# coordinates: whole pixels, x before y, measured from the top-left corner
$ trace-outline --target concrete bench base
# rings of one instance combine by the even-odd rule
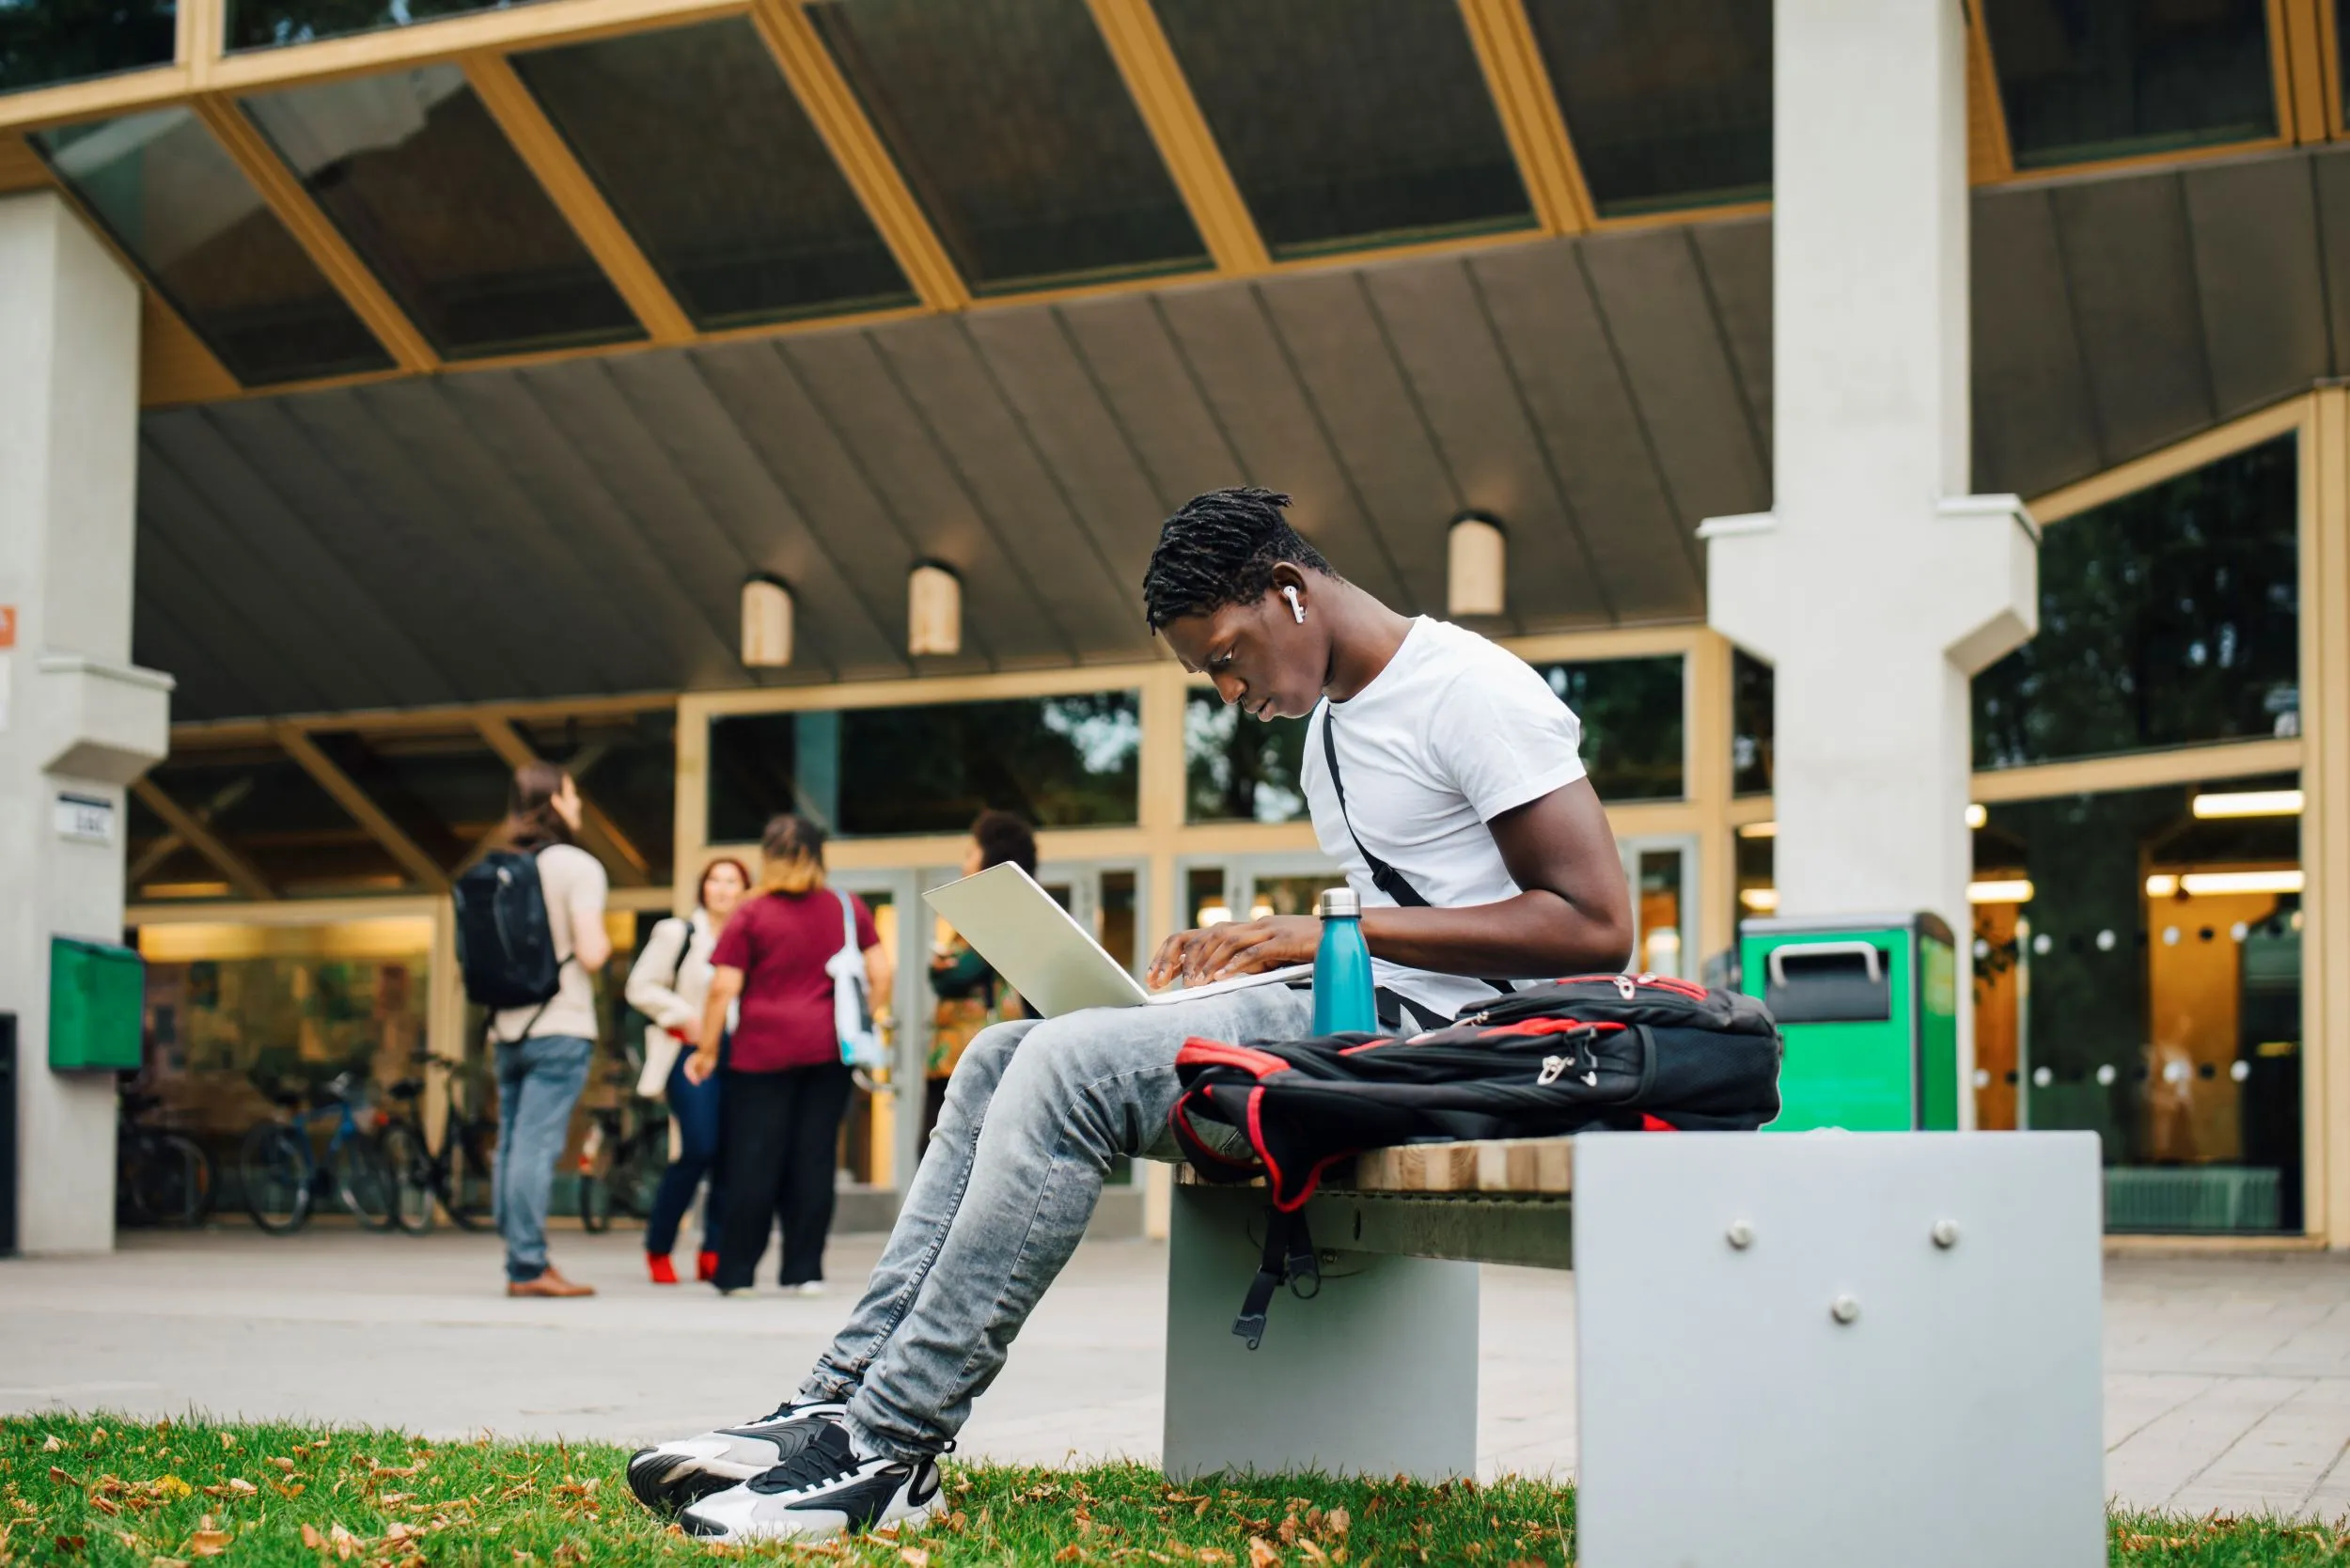
[[[1476,1263],[1388,1254],[1409,1250],[1386,1214],[1367,1212],[1364,1236],[1393,1247],[1363,1251],[1340,1208],[1311,1210],[1315,1240],[1324,1258],[1322,1291],[1310,1300],[1277,1294],[1261,1350],[1250,1352],[1230,1327],[1260,1261],[1266,1201],[1262,1190],[1179,1186],[1172,1195],[1163,1468],[1179,1483],[1214,1473],[1319,1471],[1439,1480],[1476,1473],[1479,1275]],[[1391,1204],[1409,1200],[1332,1196],[1317,1205]]]

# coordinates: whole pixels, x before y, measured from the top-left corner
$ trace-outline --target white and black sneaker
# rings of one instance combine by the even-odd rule
[[[787,1401],[768,1416],[733,1428],[715,1430],[637,1450],[627,1463],[626,1477],[631,1490],[645,1506],[666,1517],[701,1498],[763,1474],[798,1452],[822,1422],[841,1416],[846,1406],[839,1401]]]
[[[913,1461],[856,1456],[845,1426],[835,1420],[817,1421],[800,1451],[761,1475],[695,1503],[679,1515],[681,1527],[690,1535],[726,1541],[813,1540],[896,1526],[917,1526],[930,1517],[940,1495],[941,1474],[934,1456]]]

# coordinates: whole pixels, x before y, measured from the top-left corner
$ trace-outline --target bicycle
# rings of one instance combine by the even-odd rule
[[[615,1210],[639,1221],[650,1217],[655,1194],[667,1163],[667,1118],[648,1114],[634,1092],[638,1068],[624,1062],[607,1073],[606,1081],[621,1090],[614,1105],[589,1107],[590,1121],[578,1159],[578,1210],[583,1229],[593,1234],[608,1231]]]
[[[159,1097],[123,1086],[118,1102],[117,1212],[118,1224],[196,1226],[209,1214],[214,1196],[214,1168],[212,1159],[196,1141],[177,1132],[147,1124],[138,1119],[164,1104]]]
[[[315,1090],[262,1084],[263,1091],[286,1111],[283,1118],[261,1122],[247,1132],[239,1152],[244,1206],[258,1227],[272,1234],[290,1234],[304,1227],[321,1196],[331,1194],[368,1230],[384,1231],[395,1224],[395,1177],[372,1131],[362,1123],[356,1073],[347,1070]],[[312,1152],[309,1122],[333,1118],[335,1122],[322,1161]],[[368,1124],[381,1121],[380,1113],[368,1110]]]
[[[379,1140],[396,1185],[394,1221],[402,1231],[421,1235],[432,1229],[436,1202],[462,1230],[483,1231],[494,1224],[490,1190],[498,1123],[461,1103],[457,1088],[470,1076],[459,1063],[420,1048],[411,1057],[411,1064],[421,1068],[443,1067],[451,1076],[442,1142],[437,1150],[430,1146],[420,1110],[426,1081],[422,1076],[404,1077],[387,1090],[399,1108],[387,1117]]]

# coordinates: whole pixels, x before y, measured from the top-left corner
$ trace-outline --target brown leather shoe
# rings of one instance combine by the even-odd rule
[[[591,1296],[596,1294],[595,1287],[568,1279],[550,1264],[540,1277],[527,1281],[509,1281],[506,1294],[510,1297],[567,1298]]]

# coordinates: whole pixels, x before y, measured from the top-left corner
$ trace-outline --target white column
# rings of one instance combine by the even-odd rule
[[[2015,496],[1969,496],[1968,257],[1964,19],[1960,0],[1778,0],[1775,8],[1774,333],[1774,512],[1708,522],[1710,623],[1776,666],[1776,877],[1781,916],[1934,910],[1951,925],[1960,953],[1962,1107],[1970,1107],[1968,838],[1963,820],[1970,764],[1968,678],[2036,630],[2036,530]]]
[[[20,1246],[27,1254],[107,1250],[113,1238],[115,1084],[110,1074],[53,1074],[48,1067],[49,942],[54,933],[118,941],[123,917],[123,788],[166,749],[170,679],[130,666],[134,481],[139,370],[139,287],[55,193],[0,198],[0,604],[14,609],[13,647],[0,652],[0,1010],[17,1015]],[[109,842],[65,836],[57,824],[57,796],[63,792],[111,805]]]

